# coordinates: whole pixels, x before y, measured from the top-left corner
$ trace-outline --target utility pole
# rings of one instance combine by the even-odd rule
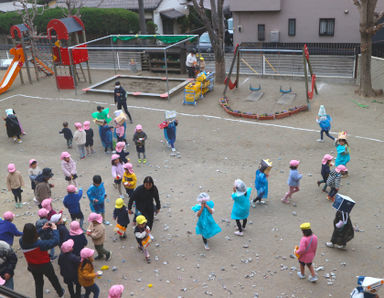
[[[147,32],[145,18],[144,4],[143,1],[145,0],[138,0],[139,12],[139,22],[141,34],[147,34]]]

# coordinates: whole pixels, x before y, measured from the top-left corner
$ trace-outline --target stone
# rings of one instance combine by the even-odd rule
[[[292,211],[292,215],[294,216],[298,216],[297,215],[296,211]]]

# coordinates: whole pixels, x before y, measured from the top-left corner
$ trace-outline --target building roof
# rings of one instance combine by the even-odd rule
[[[110,8],[120,8],[132,10],[138,10],[138,1],[136,0],[105,0],[100,4],[101,0],[74,0],[79,3],[83,3],[84,8],[85,7],[89,7]],[[143,0],[144,4],[144,9],[147,10],[153,10],[157,8],[161,2],[163,0]],[[65,4],[65,0],[57,0],[56,5],[61,7],[66,5]]]
[[[211,5],[210,0],[204,0],[203,2],[204,8],[209,10],[211,9]],[[229,0],[224,0],[223,7],[224,9],[229,8]],[[188,5],[193,6],[193,1],[191,0],[185,0],[187,4]],[[197,3],[200,3],[200,1],[197,1]],[[216,2],[217,4],[217,1]]]
[[[0,12],[7,12],[23,10],[23,7],[21,3],[16,1],[17,2],[11,1],[9,2],[0,3]],[[28,9],[29,8],[31,8],[34,6],[31,4],[27,4]],[[38,7],[44,6],[42,5],[35,5]]]

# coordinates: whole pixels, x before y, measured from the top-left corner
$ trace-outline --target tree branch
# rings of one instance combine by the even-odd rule
[[[380,11],[382,12],[375,12],[374,15],[374,24],[377,25],[384,16],[384,11]]]
[[[379,23],[381,24],[376,25],[365,30],[366,33],[370,35],[372,35],[377,34],[375,33],[384,27],[384,23]]]
[[[357,7],[360,11],[361,7],[361,4],[359,0],[353,0],[354,5],[357,6]]]

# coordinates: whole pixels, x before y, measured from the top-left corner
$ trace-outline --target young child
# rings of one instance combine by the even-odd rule
[[[87,191],[87,195],[89,199],[90,203],[90,207],[91,211],[102,215],[103,220],[105,224],[109,225],[109,221],[105,221],[105,210],[104,201],[107,196],[105,192],[104,184],[100,175],[97,175],[93,176],[93,183],[89,188]]]
[[[83,214],[81,210],[80,203],[81,197],[82,199],[83,192],[82,188],[79,188],[78,193],[76,187],[73,185],[68,185],[67,188],[67,194],[64,198],[63,203],[64,205],[68,210],[70,214],[72,221],[79,219],[81,228],[83,228],[84,215]]]
[[[70,224],[69,238],[73,240],[74,241],[73,252],[76,255],[80,256],[80,252],[88,243],[83,230],[80,226],[79,222],[73,220]]]
[[[117,153],[120,157],[120,161],[123,163],[126,163],[130,161],[127,157],[129,154],[129,152],[126,152],[124,149],[126,145],[126,143],[124,142],[118,142],[116,145],[116,155]]]
[[[140,250],[144,253],[147,263],[151,263],[150,255],[148,249],[149,244],[153,238],[153,236],[149,233],[151,232],[149,227],[147,224],[147,220],[144,215],[140,215],[136,217],[136,220],[137,224],[134,230],[134,233],[137,241],[139,245],[138,248]]]
[[[69,239],[69,232],[66,226],[65,227],[65,222],[64,222],[62,213],[59,213],[55,214],[51,217],[50,222],[56,224],[57,228],[57,229],[59,232],[59,237],[60,235],[59,242],[59,247],[65,241]]]
[[[46,198],[48,199],[44,199],[41,204],[42,208],[44,208],[49,211],[48,212],[47,219],[50,220],[53,215],[58,213],[54,210],[53,211],[52,204],[52,199],[50,198]]]
[[[40,219],[36,221],[35,226],[41,240],[49,240],[53,238],[53,232],[51,228],[43,229],[43,226],[49,221],[48,219],[48,215],[49,211],[44,208],[42,208],[38,210],[38,215]],[[57,256],[55,256],[55,249],[53,246],[50,250],[49,255],[51,260],[53,260],[57,258]]]
[[[305,278],[304,272],[305,270],[305,266],[307,266],[311,274],[308,278],[308,281],[312,282],[316,282],[318,280],[318,276],[315,273],[314,269],[312,265],[313,260],[316,254],[318,237],[312,232],[311,227],[309,222],[300,225],[301,231],[302,229],[303,236],[300,241],[300,244],[297,250],[295,250],[295,254],[299,257],[298,258],[300,265],[300,270],[297,274],[301,280]]]
[[[327,199],[333,202],[335,200],[335,196],[337,193],[339,189],[341,180],[341,176],[346,174],[348,172],[347,168],[343,165],[338,165],[335,169],[330,172],[327,180],[326,185],[330,187],[331,189],[328,195]]]
[[[113,127],[108,125],[106,121],[104,121],[103,126],[101,126],[100,132],[100,136],[105,147],[105,153],[110,153],[113,151],[113,147],[112,136]],[[110,150],[110,151],[107,150],[111,149]]]
[[[138,155],[138,163],[142,163],[140,162],[146,163],[147,161],[145,153],[145,142],[147,138],[147,136],[143,130],[142,129],[142,125],[138,124],[137,126],[136,124],[135,132],[133,138],[133,142],[134,142],[136,146],[136,150]],[[143,159],[141,159],[141,154],[143,155]]]
[[[81,260],[80,256],[73,254],[74,240],[70,239],[62,243],[61,248],[61,252],[58,260],[58,264],[60,268],[60,273],[63,277],[64,283],[66,283],[69,291],[70,297],[81,297],[81,286],[78,281],[78,268]],[[73,290],[75,285],[75,291]]]
[[[22,132],[18,118],[17,118],[13,109],[7,109],[5,110],[6,116],[6,118],[4,118],[7,134],[9,138],[13,138],[14,143],[22,143],[22,141],[20,137],[22,133]]]
[[[6,242],[11,246],[13,245],[14,237],[14,236],[18,237],[23,235],[23,233],[19,231],[18,230],[16,226],[12,222],[15,216],[11,211],[6,211],[3,215],[3,219],[1,220],[0,218],[0,239]],[[0,267],[1,269],[1,264]],[[1,275],[1,270],[0,273]]]
[[[341,132],[340,132],[337,139],[335,143],[337,151],[337,156],[335,162],[335,166],[342,165],[346,166],[347,164],[350,160],[350,152],[349,145],[347,141],[347,133],[343,131]]]
[[[85,288],[85,297],[89,297],[90,293],[93,293],[93,298],[99,298],[100,289],[95,282],[96,277],[102,275],[94,272],[93,260],[94,250],[87,248],[83,248],[80,253],[81,259],[80,264],[78,268],[78,278],[79,284]]]
[[[116,230],[119,235],[120,240],[121,239],[125,239],[126,237],[126,233],[125,231],[130,222],[128,212],[128,210],[124,203],[124,201],[122,198],[118,198],[115,202],[115,208],[113,212],[113,218],[116,222]]]
[[[131,163],[125,163],[123,167],[124,167],[124,173],[123,177],[122,182],[125,188],[127,194],[130,200],[133,196],[133,193],[136,187],[137,182],[137,178],[135,173],[133,171],[133,167]]]
[[[207,239],[212,237],[221,232],[221,228],[218,225],[214,220],[212,215],[214,211],[213,206],[214,208],[214,203],[210,199],[209,195],[206,193],[202,193],[198,196],[197,200],[199,203],[192,207],[192,211],[197,212],[198,221],[196,227],[196,235],[202,235],[202,237],[205,249],[208,250],[210,249],[208,245]]]
[[[117,142],[123,142],[127,143],[125,136],[126,136],[126,121],[128,118],[126,114],[121,110],[116,110],[114,113],[115,118],[114,119],[115,127],[114,134],[115,138],[116,136]]]
[[[73,136],[72,132],[70,128],[68,128],[68,122],[63,122],[63,128],[60,132],[59,130],[59,134],[63,134],[65,139],[67,143],[67,148],[70,149],[72,148],[72,144]]]
[[[299,165],[300,161],[296,160],[291,160],[290,163],[290,173],[288,181],[289,189],[289,190],[281,200],[284,203],[288,204],[291,202],[287,199],[292,199],[292,194],[299,191],[299,185],[301,178],[302,180],[302,175],[299,173],[297,169]]]
[[[74,125],[76,129],[73,138],[78,147],[80,158],[80,159],[84,159],[85,157],[85,149],[86,137],[86,133],[83,128],[82,125],[82,123],[78,122],[77,121]]]
[[[243,236],[243,230],[245,230],[247,222],[247,219],[249,215],[250,203],[251,188],[249,187],[247,188],[243,181],[237,178],[234,183],[232,196],[232,200],[234,201],[231,215],[231,219],[235,219],[238,229],[238,230],[233,233],[238,236]],[[240,220],[244,220],[241,226]]]
[[[164,129],[164,136],[166,140],[169,147],[171,147],[173,153],[176,152],[175,146],[174,146],[176,139],[176,127],[178,124],[178,120],[174,119],[176,118],[176,111],[166,111],[165,114],[165,121],[158,126],[163,129]]]
[[[101,215],[96,213],[91,213],[88,218],[88,220],[90,223],[87,230],[87,235],[91,238],[93,242],[98,255],[95,259],[96,260],[101,260],[105,256],[106,261],[110,260],[112,255],[111,251],[107,251],[104,247],[105,235],[105,227],[103,223],[103,219]]]
[[[109,290],[108,294],[108,298],[121,298],[124,290],[124,286],[122,285],[113,285]]]
[[[326,111],[324,105],[320,105],[319,111],[316,120],[319,125],[321,129],[320,134],[320,139],[316,140],[319,142],[324,142],[323,137],[323,133],[325,133],[330,139],[335,140],[335,138],[329,134],[331,127],[332,118],[328,115],[327,116]]]
[[[29,162],[29,166],[28,173],[31,183],[31,187],[34,192],[36,186],[36,182],[35,180],[39,174],[40,175],[42,173],[41,169],[38,167],[37,162],[35,159],[30,159]]]
[[[334,164],[332,164],[333,156],[329,154],[325,154],[322,160],[322,164],[321,173],[323,180],[321,180],[317,181],[318,188],[323,182],[324,184],[324,186],[322,190],[323,192],[327,192],[326,190],[327,186],[327,182],[326,184],[330,171],[330,167]]]
[[[114,154],[111,156],[112,172],[112,176],[114,180],[114,186],[118,191],[121,197],[123,195],[122,193],[121,186],[122,180],[124,173],[123,163],[120,161],[120,157],[118,154]]]
[[[75,161],[71,158],[71,155],[67,152],[62,152],[60,157],[61,161],[61,167],[64,174],[65,178],[69,185],[72,184],[75,186],[77,186],[76,180],[78,176],[77,175],[76,165]]]
[[[256,191],[257,189],[257,194],[256,198],[252,201],[252,207],[254,208],[256,207],[255,202],[264,203],[266,202],[261,200],[263,199],[267,200],[268,194],[268,178],[270,171],[272,167],[272,162],[268,159],[264,159],[266,160],[261,160],[259,167],[260,168],[256,171],[255,186]]]
[[[126,139],[124,137],[125,133],[125,129],[124,126],[118,123],[115,123],[115,131],[117,139],[117,142],[122,142]]]
[[[7,189],[13,193],[15,201],[15,207],[18,208],[22,208],[22,199],[21,195],[22,191],[22,187],[24,186],[24,182],[20,172],[16,170],[15,164],[11,163],[9,164],[8,165],[8,174],[6,179]]]
[[[86,141],[85,146],[88,156],[90,153],[94,154],[95,152],[93,148],[94,141],[93,140],[94,135],[93,130],[94,129],[90,128],[90,121],[85,121],[83,124],[84,129],[86,134]]]

